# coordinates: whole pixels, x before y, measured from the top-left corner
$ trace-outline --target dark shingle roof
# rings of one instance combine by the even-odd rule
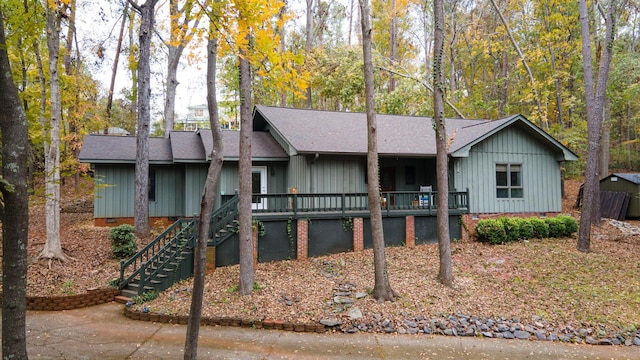
[[[150,162],[160,163],[183,162],[205,162],[213,147],[211,132],[207,130],[202,130],[198,132],[172,131],[169,138],[150,138]],[[79,157],[81,161],[93,163],[134,163],[136,156],[136,136],[88,135],[85,139]],[[252,156],[254,160],[286,160],[289,156],[268,132],[254,132],[252,139]],[[239,131],[230,131],[223,131],[223,153],[225,160],[237,160],[239,156]]]
[[[268,132],[260,131],[255,131],[252,135],[252,157],[254,160],[259,159],[269,159],[273,160],[280,159],[288,159],[288,155]],[[239,146],[240,132],[231,130],[222,130],[223,146],[224,159],[238,160],[239,156]],[[207,156],[211,153],[213,145],[211,131],[202,129],[199,133],[201,137],[205,152]]]
[[[362,113],[323,111],[262,106],[256,106],[256,110],[271,126],[272,131],[276,131],[299,153],[322,153],[365,154],[367,150],[367,131],[366,114]],[[435,156],[436,152],[435,132],[430,118],[425,117],[376,114],[378,130],[378,151],[380,155],[427,156]],[[446,119],[447,135],[454,138],[449,151],[454,152],[479,138],[483,134],[488,133],[516,117],[493,121],[483,120]]]
[[[91,135],[85,137],[79,158],[82,161],[94,163],[134,163],[136,158],[136,136]],[[149,161],[157,163],[172,162],[173,158],[169,139],[153,137],[149,139]]]

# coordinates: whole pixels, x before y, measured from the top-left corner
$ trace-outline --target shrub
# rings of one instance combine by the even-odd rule
[[[532,224],[529,220],[530,219],[520,218],[515,218],[518,224],[519,232],[521,240],[522,239],[530,239],[534,237],[534,228]]]
[[[557,219],[563,222],[565,227],[565,231],[563,235],[564,236],[570,236],[578,231],[578,224],[577,222],[572,216],[568,215],[560,215],[556,217],[558,218]]]
[[[539,218],[533,217],[532,217],[528,219],[528,221],[532,226],[533,230],[533,236],[531,237],[540,238],[545,238],[549,237],[549,226],[546,221],[543,220]]]
[[[507,237],[504,228],[503,224],[496,220],[490,219],[483,219],[479,220],[475,227],[476,235],[479,241],[484,242],[488,242],[492,244],[502,244],[507,241]]]
[[[507,241],[516,241],[520,239],[519,222],[514,218],[501,217],[497,220],[503,225],[506,235]]]
[[[566,231],[566,227],[563,221],[557,217],[553,218],[546,218],[545,221],[548,224],[549,228],[549,237],[555,238],[564,236],[564,235]]]
[[[118,259],[128,258],[134,255],[137,251],[137,244],[135,240],[134,227],[128,224],[124,224],[119,226],[112,228],[108,236],[111,243],[113,256]]]

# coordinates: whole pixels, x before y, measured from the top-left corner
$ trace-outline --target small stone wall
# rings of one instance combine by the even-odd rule
[[[254,320],[230,317],[203,317],[200,323],[204,326],[223,326],[244,327],[271,329],[301,332],[309,332],[324,333],[327,329],[324,325],[316,322],[310,323],[295,323],[278,320],[272,320],[268,319],[260,320]],[[188,321],[188,316],[183,316],[169,315],[146,312],[139,312],[126,307],[124,313],[126,317],[135,320],[186,325]]]
[[[114,301],[115,296],[120,294],[120,289],[94,289],[82,294],[63,296],[39,297],[30,297],[28,296],[26,300],[27,310],[42,311],[54,311],[69,310],[81,308],[98,305]]]

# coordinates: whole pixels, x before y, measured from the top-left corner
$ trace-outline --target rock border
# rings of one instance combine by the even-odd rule
[[[26,309],[30,311],[55,311],[70,310],[103,304],[111,302],[120,294],[120,289],[95,289],[88,289],[86,293],[81,294],[57,296],[27,296],[26,301]]]

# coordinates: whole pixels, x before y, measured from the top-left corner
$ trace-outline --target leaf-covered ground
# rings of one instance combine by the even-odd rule
[[[452,243],[455,289],[442,287],[436,280],[438,261],[436,244],[416,246],[412,249],[397,247],[387,249],[388,270],[392,287],[402,296],[395,302],[379,304],[369,297],[357,300],[356,305],[366,317],[379,316],[393,320],[417,315],[430,316],[457,314],[503,318],[517,317],[527,319],[537,316],[552,324],[600,324],[611,329],[627,329],[640,326],[640,236],[627,234],[606,222],[600,227],[593,227],[592,253],[586,254],[576,251],[576,238],[534,240],[498,246],[491,246],[471,241]],[[258,264],[255,275],[256,289],[250,296],[239,296],[237,289],[239,270],[236,265],[208,272],[203,315],[283,320],[299,322],[316,321],[329,315],[346,316],[332,301],[337,289],[351,285],[354,292],[368,292],[373,286],[372,251],[338,254],[301,261],[287,261]],[[108,286],[109,282],[118,277],[119,262],[110,257],[110,245],[107,237],[108,229],[93,227],[92,214],[61,214],[61,235],[63,247],[70,260],[64,263],[36,259],[46,239],[43,202],[35,198],[30,211],[28,295],[59,295],[81,293],[91,288]],[[189,308],[191,281],[186,281],[163,293],[155,300],[144,304],[153,312],[185,315]],[[577,182],[567,182],[568,197],[564,202],[566,211],[571,211],[577,191]],[[90,195],[82,189],[83,196],[65,186],[63,201]]]

